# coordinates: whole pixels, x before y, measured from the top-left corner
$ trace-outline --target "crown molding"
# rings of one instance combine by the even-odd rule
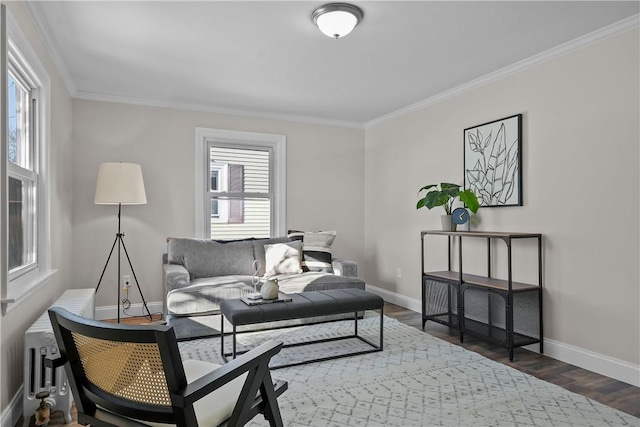
[[[156,107],[231,115],[314,124],[328,126],[363,129],[363,124],[359,122],[344,121],[305,116],[271,113],[259,111],[220,108],[196,104],[187,104],[140,98],[95,93],[78,90],[57,46],[57,43],[40,7],[39,2],[28,1],[24,3],[29,14],[48,51],[59,74],[72,98],[79,99],[109,102]]]
[[[24,4],[36,27],[68,91],[73,98],[80,99],[137,105],[249,117],[349,128],[364,129],[375,126],[389,120],[403,116],[457,96],[469,91],[505,78],[525,70],[636,28],[640,27],[640,13],[607,26],[491,73],[410,105],[363,123],[306,116],[214,107],[196,104],[190,104],[87,92],[78,90],[60,54],[51,31],[44,18],[38,2],[26,1]]]
[[[570,41],[491,73],[413,104],[364,123],[364,129],[378,125],[386,121],[406,115],[480,87],[508,77],[515,74],[599,42],[639,27],[640,23],[640,13],[632,16]]]
[[[215,107],[197,104],[180,103],[142,98],[130,97],[81,91],[76,91],[74,98],[86,100],[110,102],[164,108],[211,113],[238,116],[295,122],[328,126],[363,129],[363,124],[359,122],[344,121],[297,115],[271,113],[260,111],[245,110]]]
[[[25,1],[24,4],[28,13],[32,20],[36,29],[40,36],[52,60],[57,71],[64,83],[71,97],[74,97],[77,92],[77,89],[69,71],[57,47],[57,43],[49,26],[44,18],[39,2],[29,1]]]

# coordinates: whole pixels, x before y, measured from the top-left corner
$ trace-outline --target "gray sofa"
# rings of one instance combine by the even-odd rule
[[[221,241],[186,238],[167,238],[167,252],[163,259],[164,311],[168,324],[174,326],[178,339],[187,339],[216,334],[219,329],[220,316],[219,305],[222,300],[242,297],[254,291],[252,281],[255,260],[260,262],[259,274],[263,276],[266,263],[265,256],[265,245],[293,241],[288,237]],[[312,271],[303,272],[299,274],[284,274],[277,276],[281,292],[288,293],[333,289],[354,288],[365,289],[365,282],[357,277],[357,266],[353,261],[333,260],[333,273]]]

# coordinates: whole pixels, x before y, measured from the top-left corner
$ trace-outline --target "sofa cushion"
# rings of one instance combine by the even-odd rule
[[[219,303],[224,300],[229,299],[240,298],[254,291],[252,280],[252,276],[246,275],[233,275],[229,276],[223,276],[204,278],[193,280],[188,287],[171,290],[167,294],[167,308],[170,314],[181,316],[194,316],[219,313]]]
[[[301,260],[301,256],[302,242],[298,241],[293,241],[291,242],[270,244],[265,246],[266,267],[265,268],[265,277],[275,276],[279,274],[290,273],[297,274],[302,273]]]
[[[265,245],[273,244],[278,243],[283,243],[292,241],[292,239],[286,236],[282,237],[266,238],[253,239],[254,256],[255,258],[260,264],[258,272],[259,277],[265,275],[266,260],[265,251]]]
[[[301,274],[286,274],[275,276],[278,280],[279,290],[283,293],[295,293],[311,291],[318,291],[334,289],[356,288],[365,290],[365,283],[362,279],[355,277],[350,277],[338,276],[330,273],[322,272],[306,272]]]
[[[183,265],[189,272],[192,279],[216,276],[239,275],[253,275],[252,265],[254,260],[253,240],[231,241],[227,242],[185,238],[170,239],[167,246],[169,263]]]
[[[331,246],[336,236],[336,231],[323,231],[315,232],[292,230],[288,230],[288,236],[295,240],[302,240],[303,244],[302,253],[302,267],[303,271],[316,271],[333,273]]]

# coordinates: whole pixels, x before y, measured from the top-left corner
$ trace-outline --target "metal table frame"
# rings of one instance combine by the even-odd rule
[[[338,355],[322,357],[303,361],[279,365],[270,367],[270,369],[279,369],[311,363],[325,361],[382,351],[383,349],[383,315],[384,309],[380,307],[379,324],[379,344],[376,344],[358,334],[358,314],[363,312],[354,312],[354,333],[351,335],[314,340],[297,343],[285,344],[283,348],[295,347],[333,341],[352,339],[357,339],[369,345],[373,349],[353,352]],[[238,333],[257,332],[255,331],[249,331],[237,332],[237,325],[232,325],[233,329],[231,333],[232,337],[232,352],[225,352],[224,341],[225,334],[224,329],[224,315],[221,314],[221,336],[220,340],[221,344],[221,354],[224,361],[228,362],[231,355],[233,360],[239,355],[247,352],[250,350],[241,351],[237,351],[237,342],[236,338]],[[293,325],[282,327],[285,328],[305,325]],[[283,320],[295,320],[293,319],[280,319]],[[266,323],[264,322],[259,322],[253,324]],[[264,330],[260,332],[268,332],[268,330]]]

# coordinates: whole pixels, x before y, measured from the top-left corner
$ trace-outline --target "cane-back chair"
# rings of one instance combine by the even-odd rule
[[[85,319],[58,307],[48,310],[60,352],[60,358],[48,362],[51,367],[64,365],[78,412],[78,422],[84,425],[89,424],[93,427],[110,426],[159,426],[176,425],[180,427],[242,426],[261,412],[272,426],[283,426],[277,399],[287,388],[287,382],[279,381],[274,385],[268,365],[271,358],[281,350],[282,343],[270,341],[222,366],[198,360],[181,360],[173,328],[166,326],[139,326],[115,324]]]

